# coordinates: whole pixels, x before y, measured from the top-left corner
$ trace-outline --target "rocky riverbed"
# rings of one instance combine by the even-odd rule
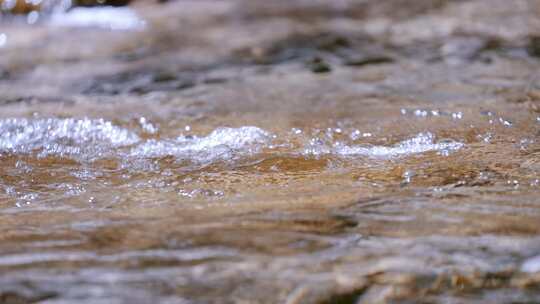
[[[137,1],[122,7],[91,7],[16,16],[3,14],[0,26],[0,303],[506,303],[540,303],[540,71],[540,4],[535,0],[408,1],[404,0],[276,1],[176,1],[164,3]]]

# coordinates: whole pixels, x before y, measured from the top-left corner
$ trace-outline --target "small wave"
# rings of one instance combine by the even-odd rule
[[[230,159],[237,155],[250,155],[258,152],[263,147],[271,141],[271,137],[270,133],[256,127],[248,126],[237,128],[219,128],[210,133],[208,136],[201,137],[191,136],[180,136],[174,140],[150,140],[132,149],[130,156],[140,158],[157,158],[169,156],[173,156],[181,160],[185,160],[198,163],[208,163],[213,161]]]
[[[52,14],[50,22],[53,25],[67,27],[94,27],[115,30],[137,30],[144,29],[146,22],[139,17],[133,10],[127,7],[77,7],[65,12],[63,11]]]
[[[56,118],[40,119],[11,118],[0,120],[0,152],[16,154],[26,154],[38,152],[38,156],[42,157],[50,155],[91,158],[102,156],[106,152],[114,148],[135,144],[140,140],[137,135],[127,130],[114,125],[110,122],[100,119],[60,119]]]
[[[173,157],[178,161],[199,164],[207,164],[219,161],[229,161],[258,154],[264,149],[272,150],[275,137],[269,132],[254,126],[245,126],[237,128],[220,127],[205,136],[182,135],[174,139],[149,139],[143,142],[136,133],[101,119],[61,119],[57,118],[37,119],[11,118],[9,119],[0,119],[0,153],[19,154],[35,154],[39,157],[51,156],[68,157],[77,160],[94,160],[106,157],[120,158],[128,164],[137,160]],[[445,155],[463,147],[462,143],[454,141],[436,141],[433,133],[425,132],[391,146],[373,145],[349,145],[343,142],[320,141],[313,138],[305,148],[291,146],[284,151],[275,150],[274,152],[307,157],[327,155],[335,157],[372,157],[385,158],[403,156],[433,151],[437,151]]]
[[[452,141],[445,141],[435,142],[435,136],[431,133],[428,132],[424,133],[420,133],[414,137],[403,141],[393,146],[358,145],[351,146],[341,143],[337,143],[330,147],[322,143],[313,140],[308,147],[304,151],[304,155],[319,155],[332,154],[345,157],[363,156],[370,157],[377,157],[381,158],[403,156],[433,151],[439,151],[445,154],[459,149],[463,147],[463,143]]]

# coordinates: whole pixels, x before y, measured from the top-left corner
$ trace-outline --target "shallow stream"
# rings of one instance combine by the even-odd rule
[[[243,1],[177,1],[164,4],[137,2],[130,8],[106,8],[111,15],[129,16],[136,26],[121,28],[91,23],[64,22],[48,16],[33,24],[12,16],[0,22],[0,303],[507,303],[540,303],[540,66],[534,34],[540,27],[540,6],[534,1],[435,1],[418,1],[408,7],[396,0],[390,6],[374,1],[339,1],[335,6],[319,1],[296,1],[286,4]]]

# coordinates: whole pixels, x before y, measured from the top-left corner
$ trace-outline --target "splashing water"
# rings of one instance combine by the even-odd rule
[[[137,31],[145,29],[147,24],[139,15],[136,11],[129,7],[110,6],[78,7],[76,1],[66,0],[6,0],[0,2],[0,13],[8,15],[14,8],[17,13],[25,12],[26,23],[30,25],[45,23],[54,27],[89,28],[103,29],[117,31]],[[0,49],[5,43],[5,38],[0,34]],[[97,4],[104,4],[106,1],[97,1]]]
[[[137,135],[125,129],[115,126],[110,122],[100,119],[60,119],[56,118],[42,119],[34,119],[14,118],[0,120],[0,152],[14,154],[27,154],[37,152],[39,157],[52,156],[58,156],[81,157],[87,159],[102,157],[113,148],[131,145],[141,140]]]
[[[131,151],[130,156],[141,158],[158,158],[168,156],[173,156],[179,159],[200,163],[208,163],[217,160],[225,160],[233,158],[236,155],[251,155],[258,152],[262,146],[270,142],[271,134],[259,128],[250,126],[236,128],[220,128],[215,130],[205,137],[189,136],[180,136],[174,140],[151,140],[138,146]]]
[[[69,157],[78,160],[93,160],[106,157],[141,159],[161,158],[171,156],[180,161],[186,161],[199,164],[238,159],[238,158],[256,155],[264,149],[271,150],[273,141],[277,136],[255,126],[247,126],[236,128],[218,128],[206,136],[181,135],[175,139],[150,139],[141,143],[140,137],[134,132],[114,125],[110,122],[102,119],[61,119],[57,118],[39,119],[12,118],[0,120],[0,152],[12,154],[35,154],[40,158],[48,156]],[[410,155],[432,151],[455,151],[463,147],[462,143],[453,141],[435,142],[435,136],[431,133],[421,133],[416,136],[398,143],[393,146],[361,145],[347,145],[341,142],[336,142],[329,146],[312,140],[309,146],[301,151],[291,150],[282,152],[311,156],[332,155],[336,157],[370,157],[387,158]],[[120,148],[133,146],[128,153]]]
[[[115,30],[140,30],[146,28],[146,22],[139,17],[133,10],[127,7],[101,7],[83,8],[74,8],[66,12],[61,11],[53,13],[50,19],[49,23],[54,26],[71,27],[91,27]]]
[[[449,152],[458,150],[463,147],[463,143],[453,141],[435,142],[435,134],[429,133],[421,133],[414,137],[403,141],[393,146],[371,146],[359,145],[351,146],[340,143],[336,143],[333,147],[329,147],[322,145],[313,145],[304,151],[306,155],[336,154],[336,155],[348,157],[362,156],[384,158],[403,156],[431,151],[439,151],[445,154]]]

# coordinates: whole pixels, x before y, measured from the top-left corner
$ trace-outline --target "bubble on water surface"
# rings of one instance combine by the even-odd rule
[[[35,201],[39,198],[39,194],[35,193],[28,193],[23,195],[18,198],[16,203],[16,207],[22,207],[26,205],[30,205],[31,203]]]
[[[450,113],[437,109],[409,109],[401,108],[400,111],[401,115],[406,115],[413,116],[419,118],[439,117],[440,116],[450,116],[454,119],[458,118],[458,116],[462,116],[462,112],[456,113]]]
[[[404,172],[402,176],[403,178],[402,184],[410,184],[415,174],[414,171],[412,171],[408,170]]]
[[[205,189],[200,189],[188,190],[182,189],[178,191],[179,196],[186,198],[217,198],[222,197],[224,196],[224,192],[219,190]]]
[[[455,120],[459,120],[463,118],[463,113],[461,112],[456,112],[451,114],[453,119]]]
[[[112,148],[116,148],[133,144],[139,142],[139,136],[127,130],[114,125],[110,122],[100,119],[60,119],[56,118],[40,119],[11,118],[0,120],[0,153],[27,154],[37,152],[40,157],[51,155],[58,156],[68,156],[89,159],[102,156]]]
[[[57,184],[56,188],[65,192],[63,193],[68,196],[78,196],[86,192],[86,190],[84,186],[83,185],[67,183]]]

